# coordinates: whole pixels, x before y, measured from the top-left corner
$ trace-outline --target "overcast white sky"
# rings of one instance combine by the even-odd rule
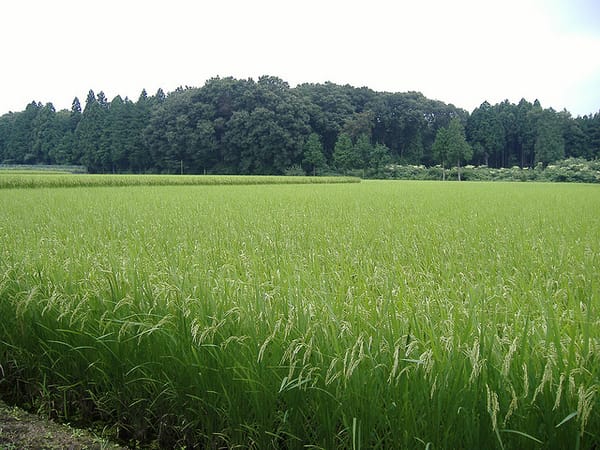
[[[344,0],[197,0],[142,1],[134,0],[5,0],[0,5],[0,113],[23,110],[30,101],[52,102],[57,109],[69,108],[75,95],[84,103],[88,90],[104,91],[109,100],[118,95],[136,100],[144,87],[152,95],[159,87],[168,92],[181,85],[202,86],[206,80],[216,75],[255,79],[264,74],[278,76],[293,85],[305,82],[332,82],[393,92],[420,91],[425,95],[472,111],[486,99],[492,104],[507,99],[516,103],[523,97],[531,101],[538,98],[544,107],[568,110],[576,116],[600,111],[600,0],[372,0],[364,1]]]

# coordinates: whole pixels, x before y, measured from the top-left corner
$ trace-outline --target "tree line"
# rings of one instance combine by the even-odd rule
[[[506,101],[494,105],[484,102],[471,113],[441,101],[429,99],[419,92],[392,93],[331,83],[298,85],[294,89],[278,77],[263,76],[257,79],[212,78],[201,87],[181,87],[167,94],[160,89],[150,97],[144,89],[136,101],[118,96],[109,101],[103,92],[95,93],[90,90],[83,106],[76,97],[70,110],[56,110],[51,103],[31,102],[24,110],[0,115],[0,162],[7,164],[57,164],[84,165],[93,173],[182,173],[263,174],[303,173],[314,174],[359,172],[367,176],[377,176],[390,163],[449,167],[463,164],[486,165],[493,168],[518,166],[524,168],[572,157],[600,159],[600,113],[573,118],[569,112],[543,108],[537,100],[532,103],[524,99],[517,104]]]

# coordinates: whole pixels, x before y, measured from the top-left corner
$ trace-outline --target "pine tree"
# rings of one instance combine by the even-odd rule
[[[541,115],[538,124],[538,131],[534,147],[536,164],[539,163],[546,165],[560,159],[564,158],[565,144],[561,124],[556,113],[551,110],[544,110]]]
[[[91,89],[88,94],[85,107],[76,130],[76,138],[78,154],[73,156],[77,163],[85,165],[90,172],[103,172],[110,171],[111,167],[110,154],[110,148],[106,145],[104,130],[106,126],[106,118],[108,107],[103,93],[98,94],[98,100]]]
[[[355,163],[354,152],[354,146],[350,137],[347,133],[341,133],[338,138],[335,145],[334,149],[333,156],[334,163],[338,170],[345,171],[354,168]]]

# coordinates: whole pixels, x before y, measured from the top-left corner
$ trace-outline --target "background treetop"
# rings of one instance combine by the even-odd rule
[[[70,110],[57,111],[51,103],[30,102],[23,111],[0,116],[0,163],[55,164],[86,165],[91,172],[178,173],[282,174],[294,167],[312,173],[360,171],[365,176],[377,176],[386,164],[460,165],[469,164],[502,167],[546,165],[566,157],[592,159],[600,157],[600,113],[574,118],[569,112],[543,108],[539,101],[522,100],[517,104],[506,101],[493,105],[485,101],[471,113],[441,101],[429,99],[419,92],[377,92],[365,87],[358,88],[326,82],[301,84],[294,88],[278,77],[265,75],[257,79],[211,78],[201,87],[181,87],[167,94],[160,89],[152,96],[142,89],[136,102],[118,95],[110,101],[103,92],[90,90],[83,104],[75,97]],[[459,132],[466,145],[443,144],[451,127]]]

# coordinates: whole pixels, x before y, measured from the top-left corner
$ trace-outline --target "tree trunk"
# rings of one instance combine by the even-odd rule
[[[457,171],[458,177],[458,181],[461,181],[461,171],[460,160],[458,160],[457,165]]]

